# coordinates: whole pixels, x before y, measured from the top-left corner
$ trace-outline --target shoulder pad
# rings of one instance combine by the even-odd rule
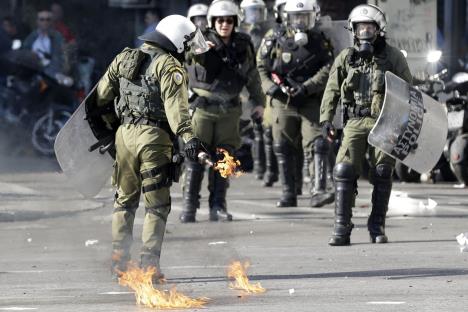
[[[120,62],[119,71],[119,75],[127,79],[131,80],[135,79],[135,78],[139,71],[140,67],[145,59],[147,55],[139,49],[133,49],[126,47],[119,55],[119,59],[120,57],[119,64]]]

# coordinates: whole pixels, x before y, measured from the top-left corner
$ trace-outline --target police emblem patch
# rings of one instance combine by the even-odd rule
[[[178,85],[182,84],[183,80],[183,76],[180,72],[176,71],[173,74],[173,78],[174,82]]]
[[[283,52],[281,56],[282,60],[284,63],[288,63],[290,62],[292,58],[292,54],[287,52]]]

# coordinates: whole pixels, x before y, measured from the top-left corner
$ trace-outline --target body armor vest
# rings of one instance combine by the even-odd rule
[[[122,62],[119,67],[119,96],[115,106],[117,115],[122,119],[126,117],[137,119],[145,118],[151,121],[166,121],[167,119],[160,93],[159,82],[150,71],[151,65],[158,57],[160,54],[155,51],[150,54],[137,49],[127,49],[121,53],[125,53]]]
[[[216,94],[222,94],[222,98],[227,102],[237,97],[247,82],[246,72],[248,68],[244,68],[246,64],[248,48],[253,51],[252,44],[248,35],[239,33],[233,31],[231,41],[227,47],[216,32],[212,30],[208,30],[205,34],[206,39],[213,42],[216,46],[201,56],[204,60],[203,64],[195,62],[188,66],[189,79],[191,88],[197,88],[209,91]]]
[[[304,46],[300,46],[295,43],[293,34],[279,28],[274,34],[279,35],[276,39],[274,44],[269,44],[275,49],[273,57],[271,59],[271,71],[283,77],[289,75],[295,82],[302,83],[313,76],[324,66],[329,62],[332,57],[328,42],[322,34],[311,31],[308,32],[308,43]]]
[[[370,107],[372,116],[376,117],[380,114],[380,110],[382,105],[385,92],[385,71],[393,71],[393,66],[386,56],[385,49],[368,59],[364,59],[360,57],[358,52],[354,48],[350,48],[346,60],[348,71],[341,88],[342,95],[341,98],[344,105],[350,106],[359,105],[365,107]]]

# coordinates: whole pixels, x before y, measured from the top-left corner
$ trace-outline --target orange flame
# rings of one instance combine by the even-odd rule
[[[235,279],[235,283],[230,283],[229,286],[232,289],[238,289],[246,291],[248,293],[262,293],[267,290],[261,286],[260,283],[250,284],[249,280],[246,274],[246,271],[250,264],[247,260],[243,265],[240,261],[235,261],[230,264],[228,271],[228,278]]]
[[[221,148],[217,148],[217,152],[222,153],[224,158],[216,162],[213,168],[219,171],[221,176],[224,178],[231,176],[239,177],[243,173],[239,171],[237,171],[237,169],[241,164],[239,160],[235,160],[234,157],[229,154],[225,149]]]
[[[209,299],[204,297],[193,299],[177,291],[175,287],[171,288],[170,291],[154,289],[152,281],[152,276],[157,273],[156,267],[150,267],[146,270],[139,268],[133,263],[129,263],[128,268],[126,272],[121,272],[121,276],[119,278],[119,284],[130,288],[135,291],[135,295],[137,304],[152,308],[161,309],[201,308],[207,303]]]

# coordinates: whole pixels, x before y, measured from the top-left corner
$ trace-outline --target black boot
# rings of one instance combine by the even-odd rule
[[[298,150],[294,149],[295,160],[296,170],[295,169],[296,174],[295,175],[296,195],[302,195],[303,193],[302,189],[303,185],[303,173],[304,159],[304,155],[302,147]]]
[[[265,168],[265,151],[263,137],[263,128],[261,123],[261,119],[259,120],[252,120],[253,125],[254,137],[253,156],[254,160],[254,164],[255,176],[257,180],[261,180],[264,178]]]
[[[392,188],[392,178],[393,170],[391,166],[387,164],[380,164],[375,167],[375,172],[373,176],[373,184],[374,186],[372,196],[372,210],[368,220],[368,227],[371,243],[387,243],[388,239],[385,233],[385,220]]]
[[[217,220],[226,221],[232,221],[232,215],[227,212],[227,207],[226,200],[227,190],[229,186],[229,179],[221,177],[218,171],[211,170],[210,175],[209,192],[210,190],[209,205],[210,209],[209,220],[212,221],[219,221]]]
[[[276,157],[273,148],[273,144],[272,129],[273,128],[269,127],[264,129],[263,137],[264,141],[265,153],[265,160],[266,170],[264,176],[264,180],[263,187],[271,187],[274,183],[278,181],[278,167]]]
[[[294,149],[286,142],[281,142],[281,144],[274,143],[275,154],[277,158],[278,162],[279,173],[282,186],[282,194],[280,199],[277,203],[277,207],[297,207],[296,182],[295,178],[296,174],[296,164],[295,162],[296,158],[294,154]]]
[[[332,236],[329,241],[329,245],[336,246],[350,245],[350,235],[354,225],[351,223],[352,211],[352,206],[354,199],[356,187],[355,180],[356,182],[356,173],[351,163],[339,163],[334,167],[335,191],[336,196],[335,205],[335,216],[334,231]]]
[[[203,166],[197,162],[191,161],[186,160],[185,174],[185,178],[183,192],[183,210],[179,218],[182,223],[196,222],[196,211],[200,206],[200,193],[204,170]]]
[[[334,194],[327,191],[327,174],[328,160],[329,146],[327,141],[324,138],[320,137],[315,140],[314,145],[314,185],[311,200],[310,207],[321,207],[334,201]]]
[[[130,260],[130,254],[128,250],[120,249],[115,249],[112,251],[111,258],[111,275],[113,280],[117,281],[121,274],[127,270],[127,264]]]
[[[160,267],[160,255],[148,254],[141,254],[141,259],[140,266],[142,269],[147,270],[153,266],[156,270],[152,277],[152,281],[153,285],[157,284],[161,284],[164,283],[164,274],[161,272]]]

